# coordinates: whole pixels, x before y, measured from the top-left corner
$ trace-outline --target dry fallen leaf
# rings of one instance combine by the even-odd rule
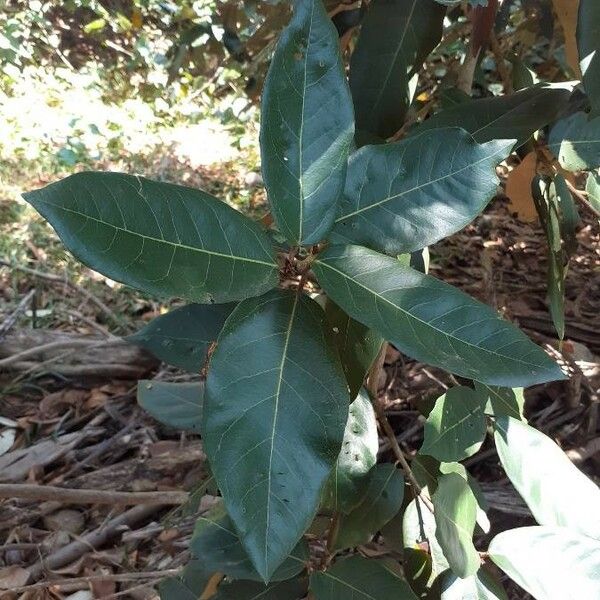
[[[537,212],[535,206],[531,188],[533,178],[536,174],[537,158],[535,153],[531,152],[523,159],[519,165],[510,172],[506,181],[506,188],[505,192],[510,200],[509,209],[512,213],[516,213],[519,219],[526,222],[534,222],[537,218]]]
[[[570,66],[577,78],[582,78],[579,62],[579,55],[577,45],[576,33],[578,17],[579,0],[552,0],[556,14],[563,30],[565,41],[565,49],[567,64]]]
[[[26,585],[29,578],[29,571],[16,565],[15,565],[0,569],[0,590],[12,590]]]

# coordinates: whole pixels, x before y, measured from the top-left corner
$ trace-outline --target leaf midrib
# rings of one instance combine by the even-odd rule
[[[542,365],[525,361],[512,357],[497,353],[490,349],[486,349],[454,336],[437,328],[433,325],[417,317],[401,307],[388,300],[383,296],[374,290],[367,287],[345,273],[326,263],[321,260],[317,260],[318,264],[327,267],[375,296],[411,318],[441,334],[458,342],[481,351],[487,352],[493,355],[505,359],[509,358],[511,360],[531,367],[542,368]]]
[[[71,213],[79,217],[90,220],[106,227],[111,228],[129,235],[135,236],[145,240],[178,248],[191,251],[233,260],[237,260],[247,262],[268,266],[272,268],[276,266],[274,262],[273,263],[247,257],[238,256],[231,254],[227,254],[174,242],[161,238],[145,235],[113,224],[94,217],[85,213],[61,206],[42,200],[36,200],[36,203],[44,204],[60,211]]]

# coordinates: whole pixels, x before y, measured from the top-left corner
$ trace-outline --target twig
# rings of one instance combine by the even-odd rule
[[[0,484],[0,498],[16,498],[47,501],[52,500],[76,504],[140,505],[149,504],[174,505],[181,505],[188,501],[189,497],[187,492],[181,491],[135,492],[122,492],[107,490],[73,489],[31,484]]]
[[[597,217],[600,217],[600,213],[589,201],[587,197],[587,193],[577,189],[569,180],[566,176],[564,179],[568,188],[574,197],[589,210]]]
[[[105,581],[122,582],[134,581],[142,579],[151,579],[176,576],[180,573],[180,569],[167,569],[169,570],[141,572],[94,575],[85,577],[69,578],[65,578],[40,582],[32,584],[12,590],[14,592],[22,593],[39,589],[54,587],[68,586],[92,583],[96,581],[101,582]]]
[[[58,373],[65,377],[78,377],[85,376],[121,378],[125,379],[136,378],[140,377],[140,368],[119,363],[108,363],[100,365],[58,365],[55,369],[49,368],[43,370],[49,373]],[[38,371],[54,360],[43,361],[44,362],[24,361],[12,364],[10,370],[30,372]],[[55,360],[65,357],[59,355]]]
[[[395,433],[388,420],[384,410],[378,399],[378,376],[383,364],[385,356],[387,344],[384,343],[378,355],[370,369],[367,382],[367,389],[376,413],[378,419],[388,439],[395,456],[411,486],[416,499],[420,499],[431,512],[433,512],[433,505],[429,499],[422,493],[422,489],[415,477],[396,438]]]
[[[14,310],[0,325],[0,341],[6,336],[9,331],[14,325],[21,314],[26,311],[27,307],[35,293],[35,289],[31,289],[21,300]]]

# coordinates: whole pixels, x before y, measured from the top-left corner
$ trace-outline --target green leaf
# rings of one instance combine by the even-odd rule
[[[488,551],[491,559],[519,585],[538,600],[592,599],[600,597],[600,545],[597,541],[574,532],[567,528],[561,528],[532,526],[509,530],[501,533],[492,540]]]
[[[190,548],[194,556],[202,561],[203,569],[209,572],[221,572],[234,579],[245,579],[259,582],[261,578],[254,568],[252,563],[242,545],[231,520],[221,505],[217,505],[210,513],[198,519],[190,544]],[[296,576],[304,569],[305,563],[308,559],[308,548],[305,541],[301,540],[296,546],[290,556],[286,558],[272,576],[273,581],[286,580]]]
[[[477,142],[482,143],[499,139],[516,139],[515,148],[523,145],[538,130],[555,121],[557,117],[567,105],[573,87],[569,84],[542,84],[508,95],[464,102],[436,114],[414,129],[415,135],[427,130],[456,126],[463,128],[471,134]]]
[[[579,6],[577,32],[577,42],[579,53],[579,57],[584,87],[592,105],[594,113],[600,112],[600,4],[595,0],[579,0]]]
[[[557,364],[515,327],[499,318],[496,312],[445,283],[401,265],[397,260],[357,246],[333,246],[322,253],[313,264],[313,270],[319,282],[328,295],[352,317],[376,331],[401,351],[421,361],[430,363],[462,376],[490,384],[511,387],[530,385],[564,377]]]
[[[137,398],[139,405],[159,421],[164,424],[175,428],[189,430],[200,434],[202,419],[202,411],[204,396],[204,382],[186,383],[170,383],[158,381],[140,380],[137,387]]]
[[[482,396],[487,397],[484,413],[488,415],[497,416],[510,416],[521,420],[525,420],[523,412],[525,403],[524,392],[523,388],[511,388],[491,386],[476,381],[474,382],[475,390]]]
[[[350,317],[332,301],[328,298],[325,307],[326,316],[333,329],[337,346],[344,371],[350,390],[350,397],[356,397],[363,384],[368,371],[378,354],[384,340],[376,333]]]
[[[363,499],[368,487],[372,468],[377,463],[378,443],[377,424],[374,410],[368,395],[365,390],[361,390],[359,394],[350,407],[341,451],[323,492],[323,506],[331,510],[347,513],[358,506]]]
[[[442,586],[441,600],[509,600],[502,585],[492,574],[482,567],[476,574],[464,579],[458,577],[449,572],[443,579]]]
[[[409,83],[418,72],[424,60],[440,41],[442,34],[445,9],[431,0],[374,0],[370,5],[362,24],[356,48],[351,58],[350,73],[350,83],[356,116],[356,126],[360,133],[365,132],[385,139],[395,133],[402,125],[412,98]]]
[[[148,293],[164,296],[179,296],[191,301],[205,303],[234,301],[261,294],[277,285],[277,265],[267,237],[259,226],[224,203],[202,191],[118,173],[97,173],[83,172],[23,195],[52,225],[67,248],[83,263],[113,279],[130,285]]]
[[[497,140],[479,146],[466,131],[456,128],[428,131],[420,135],[390,144],[364,147],[351,156],[346,184],[331,239],[335,243],[350,242],[368,246],[391,255],[395,255],[420,249],[462,229],[478,215],[497,191],[498,183],[495,166],[510,153],[513,141]]]
[[[348,390],[329,326],[319,305],[304,295],[274,290],[265,296],[244,301],[230,314],[211,359],[206,386],[203,432],[205,449],[229,514],[254,565],[263,578],[267,581],[310,524],[318,505],[322,488],[331,471],[340,452],[349,406]]]
[[[316,600],[416,600],[416,597],[406,582],[389,570],[379,561],[355,555],[338,560],[331,568],[323,572],[314,572],[310,579],[310,589]]]
[[[405,510],[402,527],[403,531],[404,545],[405,553],[410,550],[416,557],[423,549],[423,542],[427,543],[426,547],[431,558],[431,573],[427,585],[431,586],[433,582],[438,576],[449,568],[448,561],[436,537],[436,524],[434,516],[426,506],[421,502],[417,511],[416,500],[412,500]]]
[[[485,398],[472,389],[464,386],[452,387],[443,395],[437,399],[435,406],[428,417],[424,427],[424,441],[420,450],[422,454],[429,455],[441,461],[449,462],[462,460],[474,454],[480,449],[486,434],[486,423],[484,413]]]
[[[441,476],[438,481],[438,487],[432,497],[436,527],[436,537],[453,572],[461,578],[465,578],[474,574],[478,571],[481,563],[479,555],[473,544],[472,540],[476,521],[477,501],[465,478],[457,473],[450,473]]]
[[[548,146],[557,158],[563,168],[572,171],[595,169],[600,166],[600,116],[589,120],[585,112],[578,112],[558,122],[552,129],[550,133]]]
[[[320,0],[298,0],[295,4],[295,11],[291,21],[279,40],[265,84],[262,101],[261,134],[262,169],[273,216],[281,231],[292,244],[314,244],[323,239],[333,224],[346,173],[347,157],[354,133],[354,126],[352,102],[340,54],[338,35]]]
[[[205,305],[192,304],[172,310],[154,319],[135,334],[128,336],[127,340],[146,349],[162,361],[193,373],[198,373],[204,365],[210,345],[215,342],[225,321],[235,306],[234,304]]]
[[[273,583],[266,586],[264,584],[250,581],[240,581],[224,582],[220,584],[216,596],[212,596],[212,600],[299,600],[305,597],[307,591],[308,583],[308,579],[295,579],[291,580]]]
[[[430,495],[434,492],[437,487],[437,478],[439,475],[439,470],[440,462],[432,457],[418,452],[414,457],[411,463],[411,469],[415,478],[421,487],[427,487]]]
[[[404,495],[404,479],[400,470],[392,463],[378,465],[373,469],[365,496],[361,503],[349,514],[341,516],[338,534],[335,541],[335,549],[339,549],[356,546],[369,542],[372,538],[401,508]]]
[[[509,478],[530,509],[537,522],[542,525],[569,527],[571,531],[600,540],[600,489],[585,475],[575,467],[560,448],[548,437],[532,427],[510,417],[500,417],[495,422],[495,442],[500,460]]]
[[[600,216],[600,174],[596,171],[589,173],[587,178],[586,185],[587,199],[589,204],[596,214],[598,216]]]
[[[166,579],[160,582],[158,589],[161,600],[198,600],[201,596],[209,581],[212,573],[206,569],[202,561],[194,560],[190,560],[179,577],[174,577]]]

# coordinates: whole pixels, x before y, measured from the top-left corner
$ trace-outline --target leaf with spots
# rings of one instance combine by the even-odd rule
[[[67,248],[83,263],[111,278],[151,294],[182,297],[190,301],[223,303],[261,294],[277,285],[277,268],[273,250],[266,235],[258,225],[216,198],[199,190],[124,174],[82,172],[22,196],[52,224]]]
[[[259,298],[250,299],[240,303],[227,320],[211,359],[207,378],[203,429],[205,449],[231,519],[254,566],[264,580],[268,580],[310,524],[318,507],[322,489],[339,455],[350,403],[347,386],[329,325],[320,306],[305,295],[281,291],[273,291]]]
[[[564,377],[558,365],[514,326],[500,318],[496,312],[449,285],[401,264],[398,260],[358,246],[332,246],[319,255],[313,264],[313,270],[324,291],[353,318],[371,328],[393,344],[399,350],[418,360],[437,366],[464,377],[495,385],[511,387],[530,385]]]
[[[328,16],[321,0],[297,0],[292,20],[282,34],[276,48],[265,84],[262,101],[261,132],[260,140],[263,174],[272,213],[280,231],[293,244],[314,244],[324,238],[333,224],[346,173],[348,152],[354,135],[354,123],[352,103],[340,53],[337,31]]]

